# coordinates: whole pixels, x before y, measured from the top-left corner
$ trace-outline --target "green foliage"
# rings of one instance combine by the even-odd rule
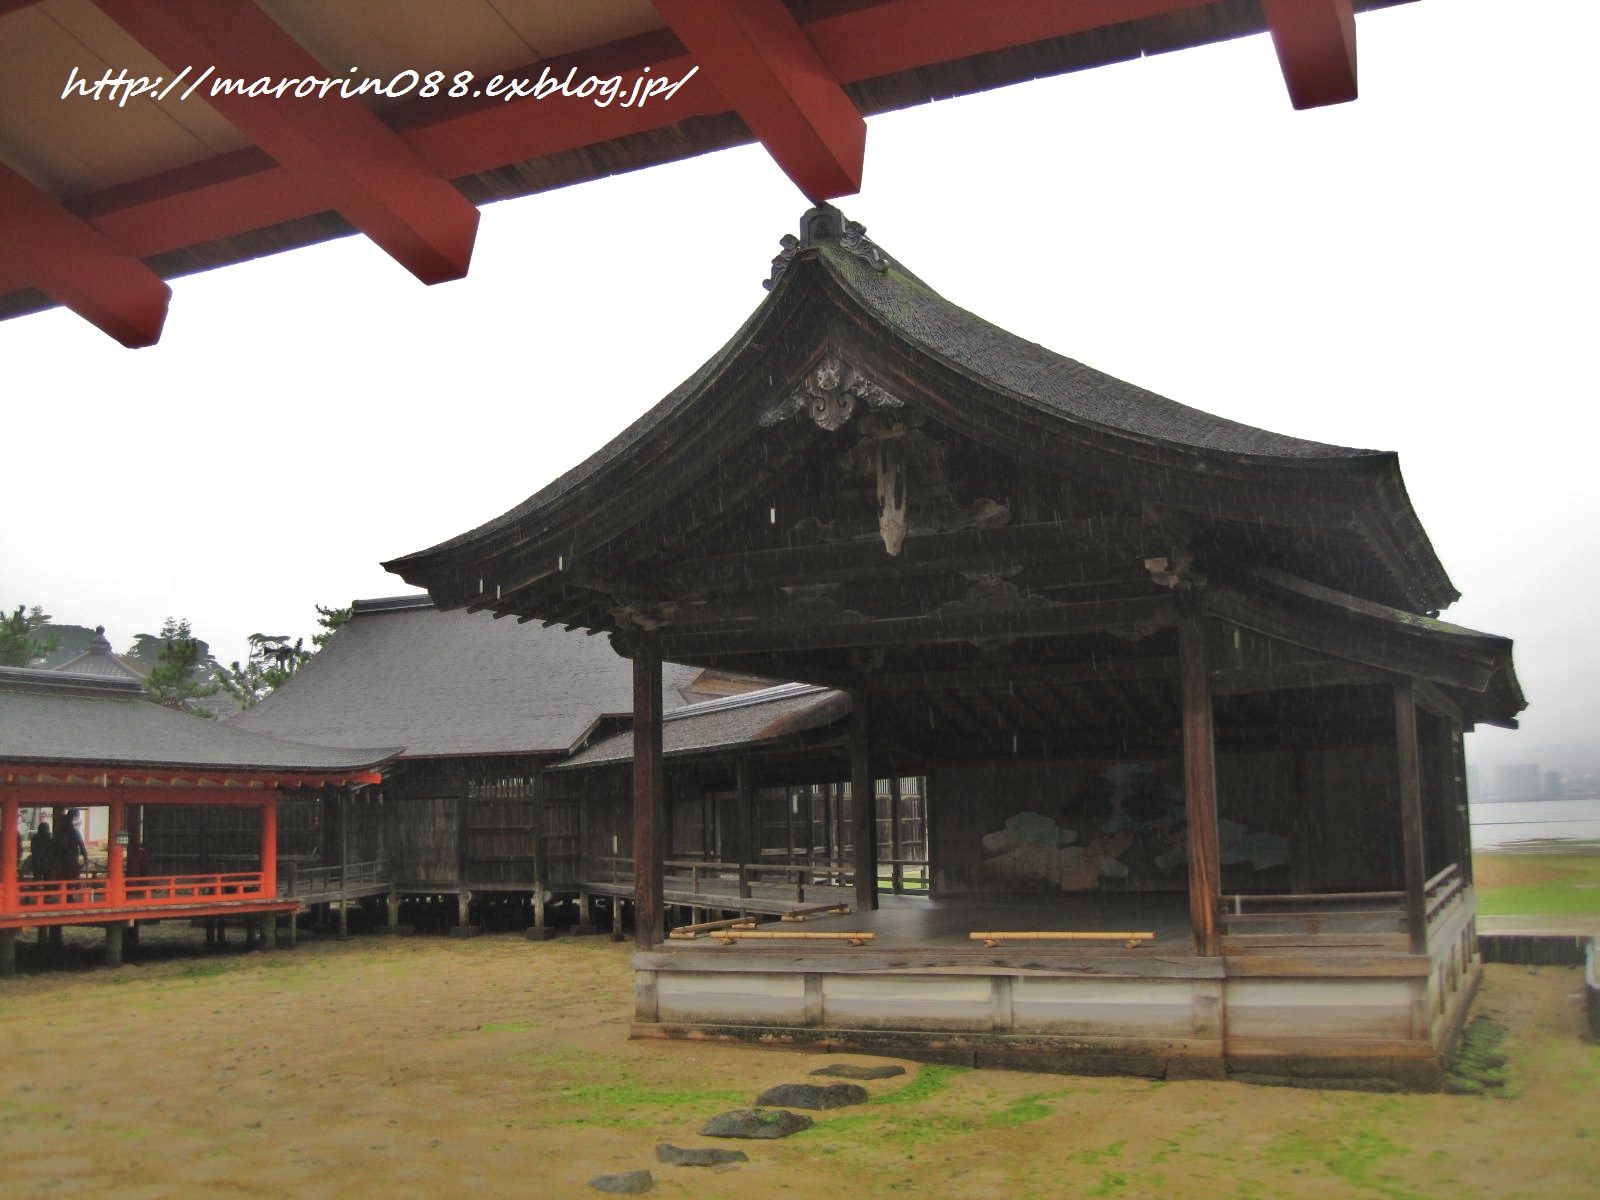
[[[242,708],[248,709],[284,683],[321,649],[350,615],[352,609],[327,607],[317,604],[316,609],[322,632],[313,635],[314,650],[305,650],[302,637],[291,641],[287,635],[266,635],[258,632],[249,636],[250,651],[246,662],[233,661],[226,669],[217,671],[217,680],[222,690],[234,698]]]
[[[53,635],[39,633],[51,620],[38,605],[30,607],[19,604],[14,613],[7,615],[0,614],[0,666],[28,667],[40,662],[56,650],[58,643]]]
[[[216,694],[221,688],[213,677],[214,662],[205,644],[193,636],[189,620],[168,617],[157,640],[141,633],[136,641],[136,646],[159,640],[160,647],[155,656],[155,663],[145,681],[145,691],[155,700],[165,706],[203,716],[209,715],[195,708],[193,701]]]
[[[218,673],[217,681],[223,691],[234,697],[242,708],[249,708],[285,682],[313,655],[303,647],[303,639],[297,638],[291,643],[286,635],[266,635],[255,632],[247,639],[251,647],[247,662],[242,665],[237,659],[224,671]]]
[[[322,628],[322,632],[313,635],[313,644],[319,650],[324,647],[334,634],[352,614],[352,607],[348,606],[340,608],[326,607],[319,604],[315,606],[318,616],[318,623]]]

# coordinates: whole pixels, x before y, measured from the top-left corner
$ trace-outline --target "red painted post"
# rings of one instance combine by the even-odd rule
[[[276,860],[277,856],[277,794],[273,793],[272,798],[263,803],[261,809],[261,855],[262,895],[267,899],[276,898],[277,890]]]
[[[18,824],[18,814],[19,802],[15,799],[7,799],[0,803],[0,911],[13,912],[20,907],[19,891]]]
[[[125,849],[117,841],[125,820],[125,806],[123,800],[115,799],[109,802],[109,811],[107,851],[107,902],[112,905],[125,904],[126,894]]]

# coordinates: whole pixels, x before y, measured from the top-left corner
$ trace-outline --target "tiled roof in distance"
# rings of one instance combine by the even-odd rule
[[[163,707],[146,699],[137,680],[15,668],[0,668],[0,762],[215,769],[259,769],[290,772],[342,772],[376,766],[394,757],[395,749],[339,748],[291,741]]]
[[[229,725],[327,745],[404,745],[404,758],[523,753],[564,753],[604,713],[632,713],[632,667],[610,647],[609,638],[459,611],[440,612],[421,595],[355,602],[354,612],[323,649],[287,683],[251,709],[228,721]],[[662,673],[667,709],[683,704],[679,691],[691,683],[696,670],[667,663]]]
[[[663,752],[668,757],[772,740],[831,725],[849,715],[850,703],[847,693],[814,685],[793,683],[680,708],[666,716],[663,723]],[[583,767],[631,760],[633,749],[632,730],[626,730],[596,741],[560,765],[559,769]]]

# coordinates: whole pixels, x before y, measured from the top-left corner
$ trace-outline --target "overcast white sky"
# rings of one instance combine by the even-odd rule
[[[1532,707],[1519,734],[1475,734],[1474,760],[1600,766],[1589,732],[1595,664],[1593,522],[1600,508],[1595,459],[1596,71],[1600,16],[1586,0],[1429,0],[1358,18],[1362,100],[1305,114],[1291,111],[1269,41],[1261,36],[918,108],[870,120],[865,190],[839,203],[890,253],[956,302],[1023,336],[1193,406],[1298,436],[1399,451],[1413,500],[1464,598],[1445,617],[1512,637]],[[177,281],[165,336],[158,347],[130,353],[64,311],[0,323],[4,498],[0,511],[0,604],[40,603],[60,621],[105,626],[118,649],[169,615],[188,616],[221,658],[242,657],[249,632],[309,634],[314,606],[409,590],[377,561],[427,546],[500,513],[601,445],[708,357],[760,300],[768,261],[806,203],[759,148],[746,148],[486,208],[470,277],[428,290],[359,237]]]

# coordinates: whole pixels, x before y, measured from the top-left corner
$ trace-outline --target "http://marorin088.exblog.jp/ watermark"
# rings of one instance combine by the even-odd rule
[[[456,72],[403,70],[387,78],[359,75],[359,68],[351,67],[345,76],[250,77],[220,77],[212,65],[200,70],[187,66],[172,76],[142,76],[108,68],[98,80],[83,75],[73,66],[59,98],[80,98],[123,106],[143,96],[162,102],[175,94],[178,100],[236,95],[249,98],[347,100],[369,95],[388,98],[449,99],[543,100],[552,98],[587,99],[598,107],[638,108],[655,99],[669,99],[699,71],[693,65],[679,78],[653,74],[648,66],[631,75],[579,76],[575,66],[563,74],[546,66],[537,77],[496,74],[485,78],[470,70]]]

